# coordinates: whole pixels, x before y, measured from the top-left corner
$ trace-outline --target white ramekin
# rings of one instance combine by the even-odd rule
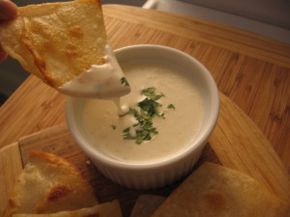
[[[211,133],[215,125],[218,116],[219,108],[219,103],[218,90],[214,80],[209,72],[204,66],[191,56],[176,49],[164,46],[156,45],[133,45],[116,50],[115,53],[121,66],[127,60],[134,58],[142,58],[147,61],[160,61],[164,63],[164,60],[179,66],[184,70],[187,70],[193,73],[202,91],[202,94],[206,103],[205,116],[200,132],[196,139],[188,148],[172,157],[158,162],[151,162],[140,164],[133,164],[119,161],[111,158],[103,154],[89,144],[90,142],[84,135],[79,122],[80,115],[78,111],[78,105],[87,99],[72,98],[68,98],[66,110],[66,118],[69,129],[80,147],[94,163],[98,169],[107,177],[113,181],[129,188],[140,189],[148,189],[160,187],[171,183],[175,181],[188,173],[200,156],[203,149],[206,144]]]

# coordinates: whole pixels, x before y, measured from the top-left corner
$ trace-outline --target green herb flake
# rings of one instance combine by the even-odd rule
[[[142,94],[148,98],[155,101],[160,99],[161,98],[165,96],[163,93],[157,94],[156,92],[156,88],[154,87],[150,87],[145,89],[144,88],[141,92],[141,94]]]
[[[165,115],[163,111],[161,111],[162,105],[158,100],[164,96],[164,94],[156,92],[156,88],[152,87],[141,90],[141,94],[145,96],[145,99],[137,103],[135,107],[130,107],[128,112],[123,115],[132,115],[136,118],[137,122],[130,127],[124,129],[122,134],[124,139],[135,140],[135,144],[141,144],[142,142],[152,140],[153,136],[159,133],[157,129],[153,125],[153,117],[160,117],[165,119]],[[174,108],[175,108],[171,103],[168,107]],[[134,135],[131,135],[132,130],[134,130]]]
[[[162,105],[154,100],[147,98],[144,99],[144,100],[138,103],[138,108],[139,106],[142,111],[143,109],[143,111],[148,113],[148,115],[153,116],[159,113],[158,108]]]
[[[175,110],[175,106],[172,104],[170,104],[166,107],[169,109]]]
[[[129,84],[128,80],[124,77],[123,76],[120,80],[121,84],[124,86],[129,86]]]
[[[166,119],[165,114],[164,112],[160,112],[156,114],[157,116],[162,118],[165,119]]]
[[[116,129],[116,125],[111,125],[112,129],[115,130]]]

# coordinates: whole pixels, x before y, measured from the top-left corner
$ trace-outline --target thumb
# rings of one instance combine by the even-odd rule
[[[17,6],[12,2],[8,0],[0,0],[0,21],[3,21],[13,19],[17,16]]]

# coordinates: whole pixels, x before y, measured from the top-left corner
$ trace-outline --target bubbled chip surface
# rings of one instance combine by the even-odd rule
[[[78,75],[88,69],[93,64],[99,64],[103,63],[104,49],[106,42],[106,35],[101,5],[99,0],[77,0],[68,2],[39,4],[22,7],[18,7],[18,16],[15,20],[1,24],[0,33],[0,43],[4,50],[12,57],[19,61],[23,68],[27,71],[35,75],[49,85],[55,88],[71,80]]]

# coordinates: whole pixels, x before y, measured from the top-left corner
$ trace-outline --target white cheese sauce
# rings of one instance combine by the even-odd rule
[[[125,77],[125,76],[115,57],[110,45],[106,45],[105,49],[105,53],[104,60],[105,58],[105,63],[101,65],[96,64],[91,66],[91,68],[81,74],[72,80],[58,87],[58,90],[66,95],[78,97],[103,98],[110,98],[119,97],[129,93],[130,91],[130,87],[123,84],[122,85],[121,78]]]
[[[131,88],[131,93],[119,99],[123,109],[119,110],[115,103],[110,100],[86,100],[82,108],[81,124],[83,125],[84,132],[98,150],[111,157],[120,161],[141,163],[151,161],[156,161],[169,156],[175,154],[185,148],[193,141],[200,129],[204,118],[204,104],[200,90],[194,83],[192,77],[188,74],[177,71],[165,66],[142,64],[127,64],[123,69],[130,84]],[[126,112],[129,107],[133,106],[144,98],[140,93],[141,90],[149,87],[155,87],[158,92],[162,92],[165,96],[158,101],[162,104],[165,112],[165,119],[158,117],[153,117],[153,123],[159,133],[150,141],[146,141],[141,144],[136,144],[134,140],[123,140],[122,131],[136,122],[135,118],[131,115],[127,115],[120,117],[118,113]],[[175,105],[175,110],[166,108],[170,104]]]

